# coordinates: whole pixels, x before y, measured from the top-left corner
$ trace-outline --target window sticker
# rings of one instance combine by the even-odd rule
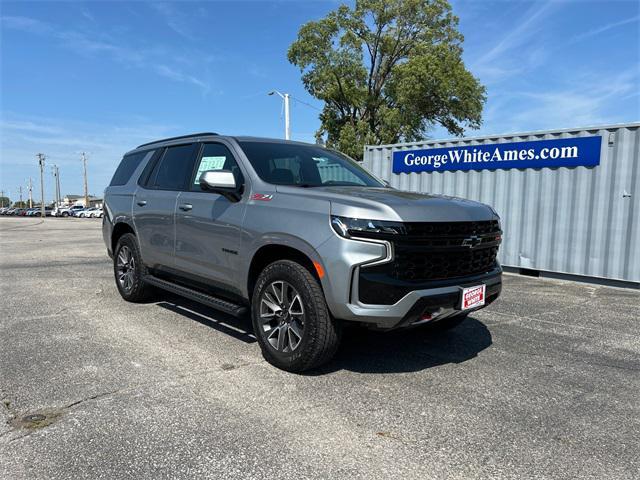
[[[194,181],[194,185],[199,184],[199,179],[202,173],[209,170],[221,170],[223,167],[226,160],[226,156],[212,156],[208,157],[202,157]]]

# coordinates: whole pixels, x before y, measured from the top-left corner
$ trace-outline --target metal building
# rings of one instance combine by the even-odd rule
[[[472,199],[491,205],[501,215],[504,234],[499,260],[505,266],[551,276],[558,274],[620,281],[629,286],[640,288],[640,123],[442,140],[365,147],[364,166],[395,188],[426,193],[436,193]]]

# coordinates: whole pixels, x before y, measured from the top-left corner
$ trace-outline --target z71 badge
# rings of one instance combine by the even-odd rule
[[[268,194],[256,193],[251,195],[250,199],[252,200],[263,201],[271,201],[273,198],[273,194]]]

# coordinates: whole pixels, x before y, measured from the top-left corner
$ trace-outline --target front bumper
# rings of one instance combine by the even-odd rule
[[[359,302],[345,305],[350,312],[344,319],[368,324],[379,329],[392,329],[411,326],[422,322],[421,318],[423,314],[428,313],[433,316],[433,321],[438,321],[448,317],[481,309],[488,305],[497,299],[501,292],[502,286],[502,270],[498,268],[492,272],[462,279],[455,285],[411,291],[393,305],[377,305],[363,304]],[[464,311],[460,310],[461,296],[463,288],[482,284],[486,285],[486,300],[483,306]]]
[[[317,248],[321,258],[325,259],[326,273],[322,283],[328,306],[334,317],[344,320],[362,323],[374,328],[386,330],[410,326],[420,322],[424,312],[432,312],[435,321],[462,313],[460,309],[460,299],[463,287],[486,285],[486,298],[484,306],[464,311],[466,313],[483,308],[497,299],[501,292],[502,284],[502,270],[499,265],[491,271],[457,279],[429,282],[429,287],[410,291],[396,302],[390,305],[364,304],[359,299],[359,270],[361,266],[370,265],[388,260],[390,252],[383,242],[363,240],[344,239],[336,236]]]

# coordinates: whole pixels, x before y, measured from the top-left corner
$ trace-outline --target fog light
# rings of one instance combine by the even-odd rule
[[[421,316],[419,321],[427,321],[432,319],[433,317],[433,316],[431,312],[424,312]]]

